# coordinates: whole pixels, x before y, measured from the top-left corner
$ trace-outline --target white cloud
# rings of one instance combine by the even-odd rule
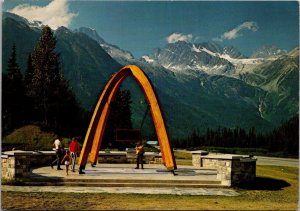
[[[234,39],[240,36],[242,36],[242,31],[246,30],[250,30],[254,32],[258,30],[258,27],[256,23],[251,21],[252,22],[248,21],[250,22],[245,22],[241,24],[235,28],[231,30],[226,32],[222,35],[222,40],[227,39],[229,40]]]
[[[8,11],[26,18],[31,21],[35,20],[40,21],[44,24],[49,26],[53,29],[57,29],[59,26],[63,26],[68,27],[72,19],[77,16],[77,14],[69,12],[68,7],[67,0],[53,0],[47,5],[43,7],[39,6],[31,6],[28,4],[24,4],[20,5]]]
[[[178,33],[174,33],[170,35],[166,38],[166,41],[169,43],[174,43],[178,41],[182,41],[191,42],[193,38],[193,35],[191,34],[183,35],[185,34]]]

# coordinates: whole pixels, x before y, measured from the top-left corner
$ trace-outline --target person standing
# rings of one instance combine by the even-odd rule
[[[63,158],[61,162],[63,164],[64,161],[65,163],[66,169],[66,173],[68,177],[68,171],[70,163],[71,158],[69,150],[66,150],[65,156]]]
[[[142,143],[142,141],[139,141],[136,146],[136,153],[137,161],[137,165],[135,169],[139,169],[139,164],[141,164],[141,169],[144,169],[143,166],[144,149],[144,147]]]
[[[72,140],[69,145],[69,149],[71,157],[71,169],[74,173],[75,171],[75,169],[76,159],[80,151],[80,147],[78,142],[77,142],[76,138],[72,138]]]
[[[57,170],[63,170],[60,167],[60,159],[62,147],[61,143],[58,137],[54,142],[53,145],[54,149],[55,147],[56,155],[56,159],[51,163],[51,167],[52,169],[56,162],[57,164]]]

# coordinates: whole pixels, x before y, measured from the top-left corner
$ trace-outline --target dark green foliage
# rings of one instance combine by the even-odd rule
[[[24,120],[24,111],[23,102],[25,97],[23,79],[19,66],[16,59],[16,47],[17,46],[13,45],[11,55],[8,62],[7,74],[2,73],[3,78],[2,79],[2,91],[3,89],[2,96],[2,123],[3,135],[15,128],[21,125]]]
[[[2,150],[4,151],[8,150],[12,150],[12,148],[15,148],[15,150],[50,150],[52,147],[53,141],[56,137],[55,133],[42,131],[38,126],[30,125],[28,125],[15,130],[10,134],[3,139],[2,146]]]
[[[120,142],[116,142],[116,129],[132,129],[131,113],[131,109],[130,106],[132,102],[131,99],[131,95],[129,90],[121,90],[119,89],[114,100],[111,104],[111,108],[109,116],[107,122],[104,136],[103,141],[102,148],[110,147],[113,148],[125,149],[127,145],[127,147],[132,145],[132,144]]]
[[[201,134],[197,131],[195,129],[188,138],[184,139],[174,139],[172,142],[173,147],[180,148],[198,148],[205,149],[208,147],[217,147],[222,148],[223,151],[218,150],[219,152],[228,153],[239,153],[240,149],[235,148],[253,148],[260,149],[261,153],[264,149],[266,153],[267,152],[277,152],[281,154],[279,155],[286,156],[291,155],[298,156],[299,144],[299,116],[297,115],[291,119],[272,131],[264,134],[256,132],[254,127],[247,131],[244,129],[237,127],[233,129],[227,128],[220,128],[220,127],[216,130],[207,129],[206,134]],[[227,148],[232,148],[230,149],[224,150]],[[246,151],[250,151],[249,149]]]
[[[33,121],[41,122],[44,127],[53,129],[60,133],[66,133],[68,134],[73,132],[80,133],[77,128],[82,125],[83,112],[68,84],[61,74],[61,71],[59,59],[59,54],[55,52],[56,40],[50,28],[47,26],[43,28],[41,37],[38,42],[32,54],[28,59],[28,65],[25,77],[25,82],[29,104],[33,104],[33,110],[28,112],[31,113]]]
[[[53,124],[50,119],[51,106],[51,102],[58,97],[54,95],[58,92],[59,85],[61,80],[59,72],[59,59],[58,55],[55,51],[56,41],[50,28],[51,27],[43,27],[42,34],[32,54],[32,65],[33,69],[32,74],[29,72],[25,75],[29,76],[33,76],[27,80],[28,84],[27,94],[34,99],[34,105],[36,110],[39,114],[41,119],[43,118],[43,122],[45,126],[49,126]]]
[[[82,136],[86,130],[87,120],[86,112],[82,109],[68,83],[63,77],[61,73],[61,69],[59,59],[59,55],[55,51],[56,41],[50,28],[46,26],[42,29],[42,34],[32,54],[28,54],[27,67],[24,80],[16,60],[17,56],[15,44],[13,47],[11,56],[8,62],[7,74],[3,74],[3,81],[2,86],[3,94],[2,137],[4,137],[13,130],[27,124],[33,124],[38,125],[49,131],[53,131],[61,135]]]

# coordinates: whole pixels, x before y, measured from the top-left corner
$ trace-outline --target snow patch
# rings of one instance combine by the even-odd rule
[[[201,50],[197,48],[196,47],[193,43],[192,50],[193,51],[199,53],[201,52]]]
[[[155,61],[156,60],[152,59],[148,56],[142,56],[142,57],[146,62],[150,63],[154,63]]]
[[[212,52],[212,51],[209,50],[205,48],[202,48],[201,50],[213,56],[217,56],[217,54]]]
[[[244,65],[251,64],[260,64],[264,62],[266,60],[263,58],[255,58],[239,59],[233,58],[231,57],[227,54],[222,54],[220,55],[219,56],[219,57],[227,60],[233,64],[235,65],[242,64],[246,64]]]
[[[131,54],[119,49],[107,44],[100,44],[100,45],[111,57],[116,58],[120,58],[128,60],[134,59],[133,58]]]

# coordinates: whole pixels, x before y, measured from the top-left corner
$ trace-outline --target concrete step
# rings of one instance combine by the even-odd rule
[[[184,180],[179,178],[177,179],[166,180],[162,179],[114,179],[100,179],[80,178],[76,179],[72,178],[68,179],[69,178],[39,177],[31,177],[29,181],[24,181],[22,185],[43,186],[74,186],[97,187],[182,187],[189,188],[218,187],[222,187],[221,181],[216,179],[202,180]]]
[[[221,182],[218,180],[158,180],[154,180],[130,179],[69,179],[63,178],[65,179],[49,178],[31,178],[31,181],[36,182],[55,182],[84,183],[157,183],[162,184],[166,183],[170,184],[174,183],[185,184],[201,184],[205,183],[212,184],[218,184]]]
[[[170,187],[183,188],[193,188],[218,187],[222,187],[221,182],[219,181],[205,181],[205,182],[197,184],[193,183],[157,183],[153,182],[145,183],[112,183],[114,182],[107,183],[103,183],[83,182],[25,182],[24,186],[25,185],[32,186],[61,186],[92,187],[137,187],[135,188],[144,187],[155,187],[160,188],[167,187],[172,188]]]

